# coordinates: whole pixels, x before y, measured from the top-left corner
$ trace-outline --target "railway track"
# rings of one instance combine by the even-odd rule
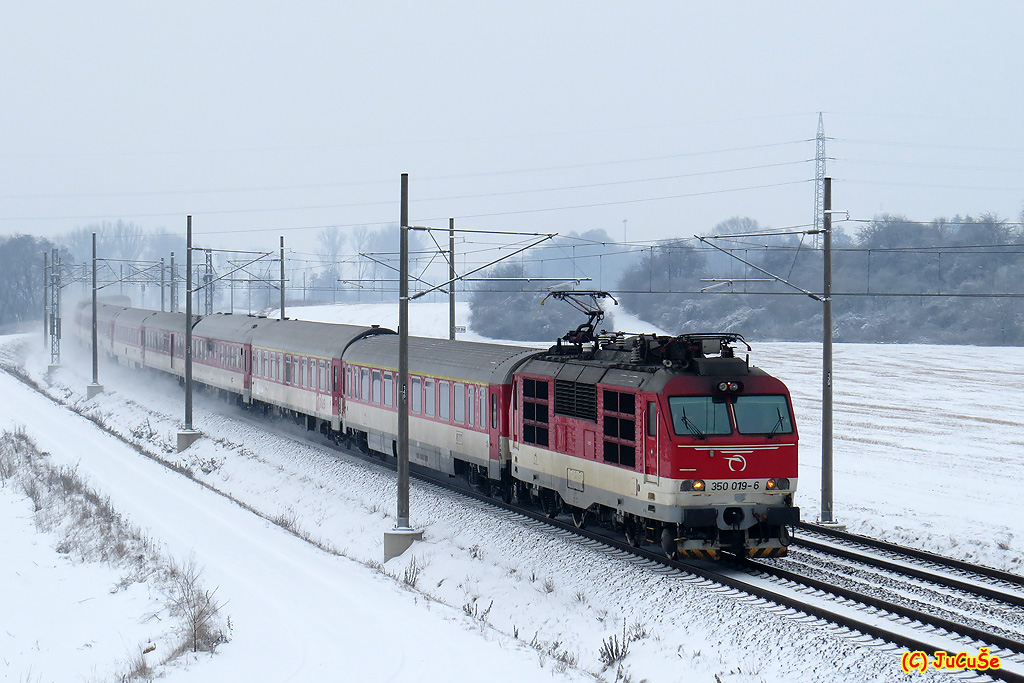
[[[425,470],[412,463],[409,474],[420,483],[454,493],[518,519],[531,527],[546,529],[561,536],[575,538],[588,547],[659,573],[676,575],[715,590],[727,590],[740,599],[751,599],[782,616],[797,619],[813,618],[838,628],[838,633],[872,646],[923,653],[966,651],[976,655],[983,646],[1001,660],[1001,667],[960,680],[1002,680],[1014,683],[1024,682],[1024,577],[998,571],[849,534],[843,534],[802,523],[798,528],[808,536],[794,539],[795,554],[823,553],[865,566],[876,573],[852,587],[849,572],[816,570],[812,561],[776,560],[693,563],[671,560],[656,546],[636,547],[606,528],[577,528],[569,518],[550,518],[534,506],[509,503],[471,487],[464,479]],[[925,598],[899,600],[878,592],[877,571],[887,571],[891,582],[908,581],[939,586],[959,608]],[[291,431],[286,435],[329,447],[347,456],[395,471],[395,458],[365,453],[329,442],[315,434],[302,437]],[[855,540],[880,551],[858,553]],[[966,609],[972,601],[984,606],[988,612]],[[804,566],[787,568],[779,565],[786,562]],[[1004,622],[993,629],[992,621]]]
[[[569,519],[549,518],[539,510],[505,502],[413,467],[413,476],[425,483],[456,492],[525,519],[532,526],[545,526],[562,535],[577,536],[588,546],[663,573],[684,575],[778,606],[778,611],[798,619],[803,614],[867,637],[872,644],[932,655],[937,651],[974,654],[987,647],[992,657],[1000,657],[1000,668],[977,673],[972,679],[980,681],[993,679],[1024,683],[1024,577],[988,568],[976,568],[964,562],[869,539],[864,542],[865,548],[873,546],[888,557],[803,538],[794,539],[797,559],[761,560],[738,560],[721,564],[681,562],[668,559],[659,548],[635,547],[605,530],[577,529]],[[813,525],[801,524],[800,528],[809,535],[829,536],[849,545],[863,537],[818,530]],[[839,558],[839,568],[822,569]]]

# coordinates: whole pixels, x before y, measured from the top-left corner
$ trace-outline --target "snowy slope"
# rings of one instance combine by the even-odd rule
[[[174,670],[168,680],[435,680],[515,680],[616,678],[616,671],[604,671],[597,653],[605,640],[626,630],[647,635],[632,643],[623,670],[632,680],[675,681],[902,680],[895,655],[838,637],[827,629],[775,616],[675,577],[663,576],[520,525],[486,508],[413,484],[412,521],[425,530],[425,541],[381,569],[383,531],[394,525],[393,477],[290,436],[281,423],[268,433],[238,411],[213,401],[197,400],[196,424],[207,436],[181,456],[169,449],[181,415],[181,394],[175,383],[103,365],[100,377],[108,392],[89,403],[82,398],[90,367],[87,359],[66,342],[64,367],[52,375],[50,391],[128,435],[134,430],[142,447],[187,468],[210,487],[232,496],[253,511],[160,466],[3,374],[0,385],[6,408],[0,427],[21,423],[59,460],[77,463],[123,512],[179,557],[194,555],[227,603],[234,637],[214,656]],[[1008,511],[1023,469],[1017,461],[1024,410],[1006,399],[1024,373],[1020,350],[842,345],[837,347],[836,516],[851,528],[1020,571],[1022,522]],[[756,344],[752,361],[784,379],[794,392],[803,447],[799,502],[812,520],[817,507],[820,353],[814,344]],[[55,630],[29,616],[3,651],[10,680],[29,675],[47,681],[39,653],[61,648]],[[380,305],[290,309],[289,317],[395,325]],[[443,305],[412,306],[412,334],[447,336],[447,311]],[[43,377],[46,362],[35,336],[3,346],[36,376]],[[647,325],[619,318],[617,327],[644,332]],[[419,567],[414,588],[403,579],[414,559]],[[136,632],[106,652],[128,652]],[[272,519],[317,542],[313,545],[271,523]],[[103,581],[81,579],[83,590],[97,592]],[[51,646],[33,650],[31,638]]]

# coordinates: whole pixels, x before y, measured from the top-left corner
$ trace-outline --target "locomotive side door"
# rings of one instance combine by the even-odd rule
[[[657,402],[648,400],[644,409],[643,429],[644,433],[643,442],[644,482],[660,484],[659,431],[658,427],[659,423],[658,408]]]

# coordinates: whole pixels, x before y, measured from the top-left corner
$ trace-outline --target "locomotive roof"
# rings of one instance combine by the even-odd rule
[[[354,341],[363,337],[380,335],[381,337],[398,336],[391,330],[386,328],[293,320],[267,319],[254,332],[252,339],[253,346],[283,352],[327,358],[340,358],[347,347]]]
[[[510,381],[511,373],[525,360],[544,352],[526,347],[420,337],[409,337],[409,369],[412,374],[423,374],[477,382],[504,383]],[[347,362],[393,369],[398,367],[398,335],[393,335],[360,340],[352,345],[344,356]]]
[[[596,361],[586,361],[575,359],[562,359],[556,360],[537,358],[527,362],[519,369],[519,373],[551,377],[556,379],[587,384],[609,384],[618,386],[651,390],[652,383],[658,382],[659,368],[648,371],[617,367],[613,364]],[[663,386],[665,380],[661,378],[660,382]]]
[[[599,384],[638,389],[657,393],[663,390],[668,380],[680,376],[737,376],[766,375],[761,369],[749,365],[741,358],[713,358],[695,359],[686,370],[655,365],[631,367],[612,362],[589,359],[568,358],[554,360],[549,357],[530,360],[519,368],[519,373],[551,377],[556,379],[587,384]]]

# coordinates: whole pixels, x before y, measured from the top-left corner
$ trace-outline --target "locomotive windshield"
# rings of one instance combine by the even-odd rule
[[[738,431],[742,434],[789,434],[793,432],[793,426],[786,398],[780,395],[743,395],[735,397],[734,410]]]
[[[726,435],[732,432],[726,402],[715,402],[711,396],[674,396],[669,398],[669,402],[674,430],[677,435],[690,435],[702,438],[707,435]]]

